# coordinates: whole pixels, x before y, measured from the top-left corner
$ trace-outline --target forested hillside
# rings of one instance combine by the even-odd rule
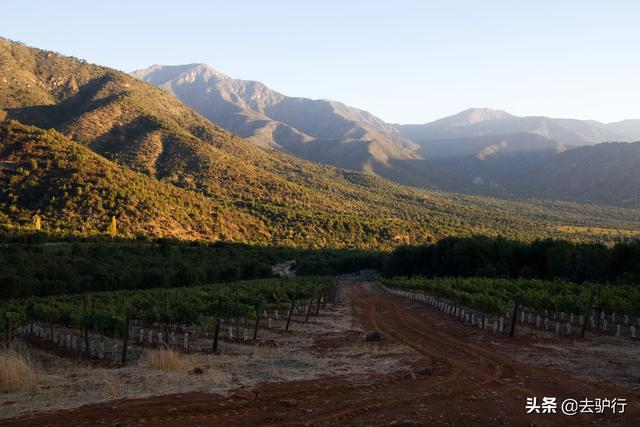
[[[611,239],[640,230],[638,211],[544,201],[512,201],[415,190],[397,185],[371,175],[320,165],[271,150],[260,148],[218,127],[181,103],[172,95],[121,72],[0,39],[0,117],[6,121],[0,148],[3,176],[2,229],[10,231],[33,229],[33,216],[41,215],[41,229],[44,233],[86,235],[105,234],[111,215],[117,218],[119,235],[132,238],[138,234],[210,240],[220,239],[308,247],[346,247],[379,248],[436,240],[446,236],[479,234],[502,235],[527,240],[537,237],[555,236],[576,239]],[[7,120],[14,120],[55,131],[42,131]],[[103,179],[104,171],[111,171],[111,179]],[[32,157],[38,165],[33,171]]]
[[[47,131],[13,122],[0,126],[0,215],[6,231],[34,230],[38,227],[42,232],[87,235],[107,232],[112,216],[116,218],[116,234],[135,236],[151,235],[187,239],[222,239],[246,241],[259,239],[260,228],[255,218],[226,207],[211,199],[156,180],[109,161],[84,147],[69,140],[53,130]]]

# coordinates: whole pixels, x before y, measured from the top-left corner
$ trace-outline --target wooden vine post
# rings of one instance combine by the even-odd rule
[[[125,326],[123,339],[122,356],[122,365],[126,365],[127,361],[127,354],[129,339],[130,316],[130,312],[131,311],[127,310],[126,318],[124,328]]]
[[[286,333],[289,329],[290,323],[293,313],[295,305],[296,300],[295,297],[294,297],[291,302],[287,320],[285,331]]]
[[[322,303],[322,309],[325,309],[327,303],[330,297],[331,291],[331,285],[329,285],[325,288],[324,293],[324,297]]]
[[[54,317],[53,306],[53,300],[51,297],[50,302],[50,341],[53,341],[54,339],[54,335],[53,337],[54,332],[53,317]]]
[[[235,334],[236,339],[239,339],[240,335],[240,331],[239,322],[240,321],[239,317],[239,313],[236,313],[235,322],[236,330]],[[234,311],[239,309],[240,305],[240,300],[239,291],[238,287],[235,288],[236,292],[236,306],[234,309]]]
[[[511,325],[510,336],[512,339],[515,335],[516,327],[517,315],[519,307],[519,303],[517,299],[514,304],[514,308]]]
[[[307,310],[305,320],[304,322],[307,323],[310,315],[313,304],[313,295],[310,299]]]
[[[257,339],[259,325],[260,315],[260,303],[256,303],[255,308],[256,319],[255,322],[253,336],[254,343]]]
[[[589,303],[586,311],[583,317],[583,322],[580,337],[584,338],[586,330],[587,322],[587,320],[591,312],[593,304],[595,297],[595,292],[592,292],[591,295]]]
[[[11,330],[12,326],[11,321],[11,313],[6,311],[5,316],[5,328],[6,342],[7,348],[10,348],[11,344],[11,335],[12,331]]]
[[[315,315],[317,317],[319,314],[321,303],[323,291],[319,291],[317,298],[317,303]]]
[[[339,284],[339,281],[336,277],[336,279],[332,285],[331,286],[330,300],[332,303],[336,301]]]
[[[595,317],[596,317],[596,328],[599,329],[600,327],[600,321],[601,317],[600,316],[600,312],[602,308],[601,290],[601,286],[598,286],[598,293],[597,297],[598,301],[598,308],[597,310],[598,312]]]
[[[164,323],[163,328],[163,339],[165,343],[165,344],[169,344],[168,338],[169,340],[168,322],[169,318],[168,313],[168,293],[169,292],[165,291],[164,296],[164,306],[163,311],[164,309],[163,318]],[[158,344],[162,344],[164,343],[160,343]]]
[[[216,322],[214,332],[213,348],[213,352],[217,352],[218,348],[218,342],[220,327],[222,311],[222,297],[219,297],[218,300],[216,318]]]
[[[82,328],[81,330],[82,334],[82,338],[84,341],[87,348],[88,350],[87,341],[87,337],[86,318],[88,311],[88,296],[86,296],[83,301],[83,309]],[[78,344],[80,354],[82,357],[82,344],[80,341]]]

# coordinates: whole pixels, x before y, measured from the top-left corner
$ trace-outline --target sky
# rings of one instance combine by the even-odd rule
[[[545,1],[449,0],[435,1],[375,0],[223,1],[81,1],[3,0],[0,36],[128,72],[158,64],[204,63],[235,78],[258,80],[286,95],[337,100],[368,111],[391,123],[424,123],[473,107],[501,108],[513,114],[592,119],[608,122],[640,117],[640,1]]]

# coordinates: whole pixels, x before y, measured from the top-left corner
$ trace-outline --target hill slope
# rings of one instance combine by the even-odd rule
[[[428,158],[433,160],[466,157],[473,157],[482,160],[495,156],[517,153],[540,153],[544,152],[555,153],[565,151],[567,147],[551,139],[533,133],[518,133],[503,135],[497,134],[454,139],[434,140],[423,144],[419,152]]]
[[[529,193],[537,190],[538,194],[548,197],[560,197],[569,198],[586,202],[599,201],[626,206],[640,206],[640,142],[635,143],[606,143],[573,149],[535,164],[530,165],[524,173],[524,180],[530,187],[518,190]]]
[[[499,153],[485,158],[469,157],[442,160],[437,166],[443,169],[442,175],[447,175],[448,181],[442,180],[442,187],[473,193],[497,195],[512,197],[539,197],[580,201],[584,203],[602,203],[630,207],[640,207],[640,143],[604,143],[575,148],[560,152],[546,151],[523,153]]]
[[[308,160],[359,170],[373,170],[376,165],[386,165],[389,159],[415,159],[420,158],[414,153],[415,145],[400,137],[393,127],[367,112],[334,101],[289,97],[272,90],[260,82],[235,79],[225,75],[204,64],[191,64],[176,66],[155,65],[132,73],[135,77],[153,84],[174,94],[183,102],[221,126],[261,146],[275,148]]]
[[[631,119],[625,120],[619,122],[609,123],[604,126],[611,131],[618,134],[623,135],[630,141],[640,141],[640,119]]]
[[[55,129],[69,139],[68,143],[94,152],[117,165],[125,176],[120,182],[139,182],[151,188],[174,188],[156,191],[172,196],[162,202],[171,214],[158,211],[153,215],[175,217],[187,198],[195,196],[193,210],[205,212],[210,199],[222,218],[229,218],[223,230],[198,214],[194,222],[203,222],[212,233],[182,222],[178,225],[168,222],[155,228],[143,215],[146,209],[132,198],[109,204],[105,212],[126,213],[132,225],[130,233],[170,234],[176,229],[176,234],[212,239],[220,232],[231,238],[259,243],[305,246],[387,247],[406,242],[418,242],[450,235],[498,234],[525,239],[553,235],[564,236],[558,225],[597,225],[618,229],[640,229],[636,211],[551,202],[510,202],[494,199],[407,189],[371,175],[311,163],[277,151],[263,149],[224,130],[184,105],[171,94],[121,72],[60,55],[0,39],[0,116],[36,126]],[[55,227],[77,232],[79,223],[103,223],[102,215],[93,218],[93,210],[85,209],[82,199],[72,198],[68,204],[41,206],[34,202],[13,206],[12,202],[21,203],[19,194],[24,191],[22,177],[6,181],[2,223],[7,227],[28,226],[31,216],[40,210]],[[42,190],[77,186],[74,176],[66,171],[66,164],[75,164],[75,156],[68,159],[61,155],[62,163],[53,162],[53,178],[42,179]],[[11,149],[4,162],[25,161],[30,156],[41,157],[46,150],[25,136],[10,146],[26,144],[19,157]],[[76,167],[90,178],[107,164],[90,162]],[[38,139],[38,130],[29,130],[34,140]],[[77,212],[77,220],[68,212]]]
[[[111,216],[117,216],[119,233],[126,236],[147,235],[192,239],[216,240],[221,238],[240,241],[259,240],[260,227],[254,217],[223,207],[210,199],[158,181],[111,162],[52,130],[47,131],[15,122],[0,125],[0,215],[5,225],[30,224],[36,213],[40,216],[43,231],[76,234],[104,233],[110,223]]]

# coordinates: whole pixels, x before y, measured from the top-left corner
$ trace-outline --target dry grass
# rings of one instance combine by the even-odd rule
[[[5,391],[13,390],[28,386],[34,386],[38,381],[38,376],[34,368],[28,353],[20,351],[8,350],[4,349],[0,351],[0,390]]]
[[[115,399],[119,398],[123,396],[123,388],[121,382],[116,378],[107,378],[104,385],[104,391],[107,397],[111,399]]]
[[[195,364],[193,358],[189,356],[183,356],[171,349],[161,349],[157,350],[150,350],[146,352],[147,356],[147,363],[150,368],[170,370],[188,370],[194,367]]]

